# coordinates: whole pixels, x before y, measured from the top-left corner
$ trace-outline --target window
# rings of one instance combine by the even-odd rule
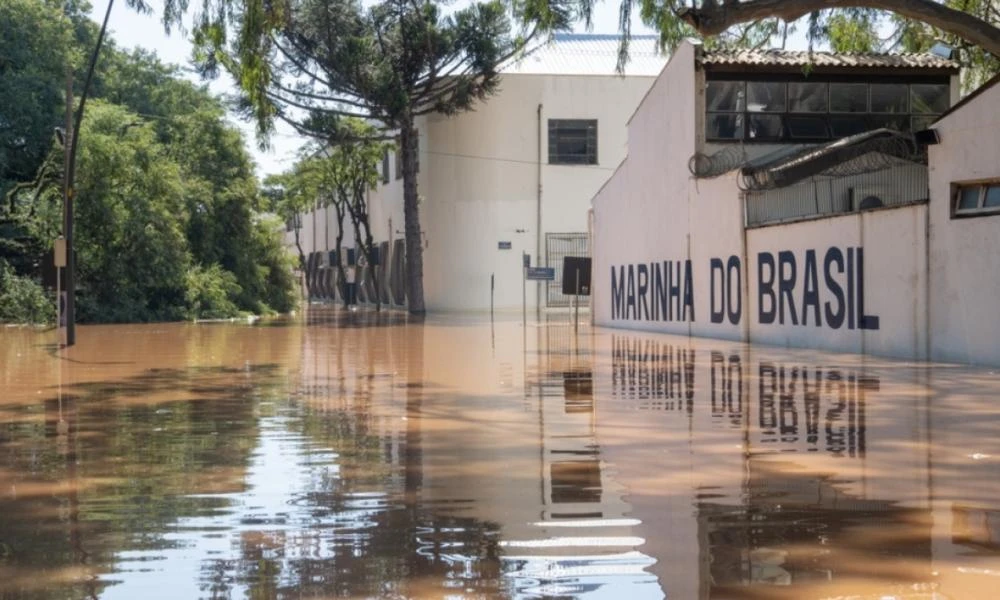
[[[955,186],[953,216],[968,216],[980,214],[1000,214],[1000,180],[983,183],[959,184]]]
[[[397,149],[395,152],[394,163],[395,161],[395,179],[398,180],[403,177],[403,163],[402,152],[397,140]]]
[[[389,148],[385,149],[383,154],[382,161],[381,177],[382,183],[386,184],[390,182],[390,154],[388,149]]]
[[[870,88],[871,98],[871,113],[883,113],[900,114],[909,112],[908,86],[905,84],[872,84]]]
[[[793,82],[788,84],[788,90],[789,112],[798,113],[826,113],[828,110],[828,85],[825,83],[799,83]]]
[[[830,76],[831,81],[813,80],[805,81],[791,80],[781,81],[782,75],[776,75],[774,80],[708,80],[706,84],[705,107],[705,134],[708,141],[782,142],[820,142],[837,139],[880,128],[886,128],[903,132],[924,130],[949,106],[950,88],[948,83],[911,83],[887,77],[870,82],[844,80],[845,76]]]
[[[548,124],[548,148],[550,164],[579,164],[590,165],[597,164],[597,120],[561,119],[549,119]]]
[[[950,102],[950,91],[949,86],[941,84],[913,84],[910,89],[911,95],[911,109],[913,113],[926,114],[939,114],[944,112],[949,108]]]
[[[830,113],[862,113],[868,111],[868,89],[867,84],[861,83],[830,83]]]

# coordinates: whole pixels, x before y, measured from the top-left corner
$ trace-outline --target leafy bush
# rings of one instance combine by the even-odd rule
[[[49,297],[38,283],[26,277],[17,276],[7,263],[0,259],[0,322],[42,324],[53,322],[55,311],[54,299]]]
[[[235,317],[241,313],[231,299],[240,293],[240,287],[234,274],[223,269],[219,265],[215,264],[206,268],[199,265],[192,268],[187,275],[187,282],[186,300],[191,318],[214,319]]]

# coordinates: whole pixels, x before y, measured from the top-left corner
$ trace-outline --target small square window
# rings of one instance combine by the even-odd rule
[[[944,84],[912,84],[911,91],[912,112],[926,114],[939,114],[944,112],[949,108],[950,100],[950,90],[948,85]]]
[[[727,113],[716,113],[707,115],[706,130],[706,137],[710,140],[730,140],[743,138],[743,118],[741,113],[737,114]]]
[[[789,111],[797,113],[806,112],[812,113],[815,112],[823,113],[827,112],[828,106],[828,85],[825,83],[817,83],[813,82],[805,83],[793,83],[788,83],[788,89]]]
[[[742,111],[744,108],[744,83],[735,81],[709,81],[707,84],[706,95],[706,107],[708,111]]]
[[[868,111],[868,88],[867,84],[861,83],[830,83],[830,112],[849,113],[863,113]]]
[[[888,113],[895,114],[908,113],[908,94],[909,90],[907,84],[871,84],[871,113]]]
[[[778,140],[782,138],[783,131],[782,118],[778,115],[750,114],[748,122],[748,138],[759,141]]]
[[[980,186],[961,187],[959,193],[958,210],[973,210],[979,208]]]
[[[565,119],[549,119],[548,124],[549,164],[597,164],[597,120]]]
[[[785,83],[779,82],[760,82],[752,81],[747,83],[747,108],[748,112],[784,112],[786,105],[786,87]]]
[[[993,208],[1000,207],[1000,184],[994,184],[986,187],[983,205],[983,208]]]

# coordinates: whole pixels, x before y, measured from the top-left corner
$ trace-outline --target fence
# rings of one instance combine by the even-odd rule
[[[564,257],[569,256],[590,257],[588,234],[584,233],[547,233],[546,238],[546,248],[547,266],[555,269],[555,279],[547,284],[546,306],[551,307],[566,307],[571,306],[573,296],[562,294],[563,261]],[[589,297],[581,297],[581,304],[589,305]]]
[[[746,223],[748,227],[812,218],[825,215],[831,216],[873,208],[904,205],[926,201],[929,195],[927,166],[903,161],[901,163],[874,172],[845,176],[818,175],[800,183],[786,187],[746,192]]]

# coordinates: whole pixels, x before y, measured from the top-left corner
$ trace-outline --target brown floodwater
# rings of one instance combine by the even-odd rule
[[[322,307],[296,319],[257,322],[79,327],[77,347],[56,351],[54,331],[0,329],[0,598],[561,598],[992,599],[1000,597],[1000,380],[992,369],[914,363],[585,327],[575,337],[565,314],[522,328],[520,320],[438,316],[419,323],[397,314],[347,313]]]

